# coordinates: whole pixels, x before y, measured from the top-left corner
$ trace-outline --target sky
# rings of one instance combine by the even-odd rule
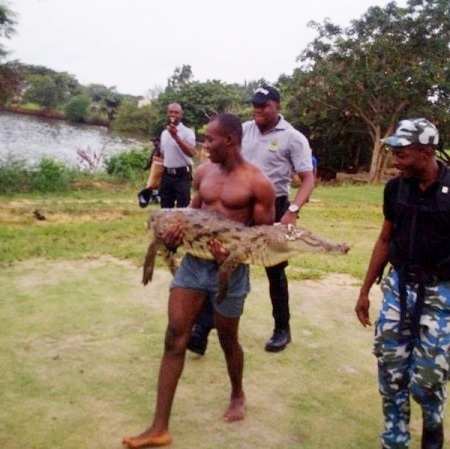
[[[0,0],[17,14],[16,35],[3,42],[9,52],[8,60],[18,60],[25,64],[41,65],[57,71],[70,73],[82,84],[102,84],[108,87],[115,87],[119,93],[147,96],[163,90],[176,69],[189,64],[195,81],[219,80],[225,83],[239,83],[263,79],[269,82],[276,82],[280,75],[291,75],[298,65],[297,57],[318,34],[307,25],[311,21],[322,23],[327,17],[332,23],[346,27],[354,19],[358,19],[372,6],[386,6],[388,0],[227,0],[221,2],[204,0]],[[406,0],[397,0],[398,6],[406,6]]]

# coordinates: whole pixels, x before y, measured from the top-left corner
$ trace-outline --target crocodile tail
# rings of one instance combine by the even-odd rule
[[[155,260],[157,252],[157,241],[153,240],[150,244],[147,251],[144,263],[143,270],[143,276],[142,281],[143,285],[147,285],[152,279],[155,264]]]

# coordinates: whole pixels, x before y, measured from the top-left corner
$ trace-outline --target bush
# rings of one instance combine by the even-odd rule
[[[43,158],[38,165],[32,172],[31,186],[31,190],[37,191],[42,193],[49,192],[57,192],[68,191],[70,187],[70,183],[73,177],[72,171],[61,163],[57,162],[50,158]]]
[[[112,124],[112,128],[116,131],[136,135],[148,136],[151,123],[155,121],[157,116],[155,111],[152,105],[147,105],[140,108],[133,102],[128,101],[121,104],[116,117]]]
[[[85,121],[88,117],[88,111],[90,103],[89,99],[82,95],[77,95],[70,100],[64,107],[64,112],[69,122],[76,123],[80,123]]]
[[[122,179],[131,181],[135,183],[140,183],[142,179],[142,172],[148,160],[150,152],[149,148],[145,147],[141,149],[135,149],[115,155],[106,160],[106,172],[110,175],[115,176]]]
[[[0,193],[4,194],[7,193],[11,193],[23,191],[27,191],[29,189],[30,181],[30,173],[25,167],[25,161],[9,159],[2,162],[0,166]]]
[[[135,185],[142,182],[143,168],[146,164],[150,150],[147,147],[112,157],[108,164],[108,174],[103,173],[97,174],[71,168],[50,158],[44,158],[36,165],[30,168],[26,161],[10,158],[0,159],[0,194],[9,194],[29,192],[48,193],[66,193],[72,190],[85,189],[90,189],[94,186],[105,183],[116,186],[124,186],[124,181],[130,181]]]

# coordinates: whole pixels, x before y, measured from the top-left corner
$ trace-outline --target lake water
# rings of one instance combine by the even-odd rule
[[[123,138],[113,134],[106,127],[82,125],[75,125],[59,120],[49,120],[36,117],[5,112],[0,112],[0,164],[10,159],[25,161],[27,165],[34,165],[44,157],[50,157],[71,167],[85,168],[78,155],[79,150],[83,150],[92,156],[101,154],[103,160],[109,156],[134,148],[143,146],[143,142],[133,139]]]

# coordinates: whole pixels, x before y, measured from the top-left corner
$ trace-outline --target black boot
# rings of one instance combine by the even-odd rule
[[[267,343],[264,349],[269,352],[279,352],[285,349],[287,345],[291,340],[290,329],[275,329],[272,336]]]
[[[444,425],[440,424],[431,430],[424,427],[423,428],[421,449],[443,449],[444,437],[443,426]]]
[[[206,329],[197,323],[193,328],[191,334],[188,344],[187,349],[199,355],[204,355],[207,347],[208,340],[208,336],[211,329]]]

